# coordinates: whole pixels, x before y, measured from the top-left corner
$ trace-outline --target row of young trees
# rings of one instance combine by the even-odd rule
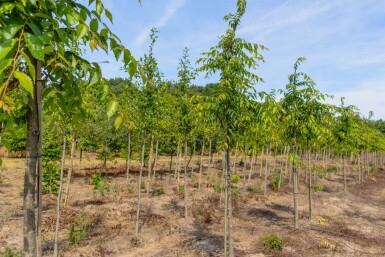
[[[58,215],[56,227],[55,252],[57,256],[59,218],[66,151],[69,147],[70,159],[63,205],[67,204],[76,148],[80,154],[80,160],[83,151],[97,152],[102,164],[101,169],[107,169],[107,163],[113,156],[120,155],[126,158],[127,182],[133,158],[140,161],[136,225],[135,234],[139,233],[142,180],[150,188],[155,179],[160,155],[170,155],[170,170],[174,168],[179,192],[180,167],[183,166],[183,181],[185,218],[189,218],[188,162],[192,155],[200,155],[198,187],[203,183],[203,155],[209,154],[209,170],[213,151],[223,153],[225,207],[224,212],[224,256],[234,256],[232,221],[232,172],[239,173],[234,167],[240,154],[244,167],[241,174],[246,182],[256,170],[258,156],[265,159],[264,180],[264,190],[266,194],[269,174],[267,155],[282,155],[290,157],[282,163],[291,163],[291,172],[287,173],[293,182],[294,208],[294,225],[298,228],[298,199],[299,165],[306,155],[305,175],[309,188],[309,217],[312,212],[312,160],[316,159],[318,153],[331,153],[343,159],[344,167],[347,159],[356,155],[360,182],[364,176],[363,167],[384,164],[385,135],[376,128],[382,129],[384,123],[371,121],[360,117],[355,107],[346,105],[334,106],[326,103],[329,96],[317,90],[315,82],[307,75],[300,71],[300,64],[306,59],[300,58],[294,62],[294,70],[285,89],[270,93],[254,88],[262,80],[256,73],[257,66],[264,61],[262,52],[267,50],[264,46],[248,42],[237,36],[237,31],[246,9],[246,0],[237,0],[237,12],[225,16],[228,28],[216,44],[197,61],[198,69],[194,69],[189,59],[189,49],[184,49],[178,67],[178,82],[167,81],[159,68],[153,53],[157,37],[157,30],[153,29],[150,37],[151,41],[148,53],[137,62],[103,21],[102,14],[112,22],[111,13],[105,8],[100,0],[91,1],[87,7],[75,1],[4,1],[0,8],[0,27],[1,31],[0,62],[2,144],[13,150],[20,150],[26,144],[26,162],[24,196],[24,250],[27,256],[41,256],[42,183],[43,169],[52,161],[62,159],[57,209]],[[93,50],[99,48],[114,53],[117,60],[121,59],[129,78],[103,79],[99,65],[83,59],[81,48],[85,43]],[[219,73],[219,82],[202,87],[194,86],[192,82],[199,71],[208,77]],[[347,191],[346,172],[343,168],[344,190]],[[35,195],[39,204],[35,211]],[[145,169],[148,177],[143,179]],[[58,135],[63,134],[62,141]]]

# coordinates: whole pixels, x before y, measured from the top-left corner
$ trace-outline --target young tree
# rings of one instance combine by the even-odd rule
[[[211,96],[207,96],[206,106],[205,111],[209,112],[214,119],[218,122],[224,143],[225,163],[225,207],[224,256],[234,256],[232,230],[231,184],[230,180],[231,176],[230,167],[230,150],[236,136],[241,131],[245,129],[245,125],[251,120],[251,116],[245,115],[245,111],[252,107],[252,100],[255,96],[252,92],[254,83],[262,81],[259,77],[253,73],[257,66],[259,61],[263,61],[263,58],[259,51],[265,48],[260,45],[247,42],[243,39],[236,37],[236,33],[246,9],[246,0],[238,0],[236,14],[229,14],[225,16],[225,21],[227,21],[229,26],[224,35],[220,37],[219,44],[211,48],[209,52],[203,53],[203,57],[197,61],[202,65],[198,70],[205,72],[207,77],[219,71],[220,80],[218,90]]]

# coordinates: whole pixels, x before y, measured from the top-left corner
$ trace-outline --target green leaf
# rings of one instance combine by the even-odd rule
[[[117,61],[118,61],[121,55],[122,51],[123,50],[119,47],[116,47],[112,49],[113,52]]]
[[[96,3],[96,13],[98,14],[99,18],[102,13],[104,9],[104,7],[101,1],[99,0],[97,0]]]
[[[8,11],[12,11],[15,6],[15,4],[6,2],[7,3],[2,3],[0,6],[0,14]]]
[[[133,56],[131,56],[131,62],[129,64],[128,71],[130,76],[133,77],[135,74],[137,70],[137,62]]]
[[[110,100],[107,105],[107,117],[110,118],[116,113],[118,107],[118,103],[114,100]]]
[[[14,77],[19,81],[21,86],[33,96],[33,86],[32,81],[30,77],[24,73],[19,71],[15,71],[14,73]]]
[[[97,32],[98,30],[98,28],[99,24],[97,19],[92,19],[90,23],[90,27],[91,31]]]
[[[88,32],[89,30],[87,25],[83,24],[78,24],[76,28],[76,32],[79,40],[80,39],[83,38]]]
[[[115,120],[114,124],[116,129],[117,129],[121,126],[122,122],[123,121],[121,116],[118,116]]]
[[[0,61],[0,75],[2,74],[4,70],[12,65],[12,60],[14,59],[4,59]]]
[[[13,49],[17,41],[16,39],[7,39],[2,42],[0,46],[0,60],[4,59]]]
[[[29,33],[25,33],[24,36],[25,39],[27,43],[27,46],[33,57],[39,60],[44,61],[44,51],[42,43],[40,39],[36,36]]]
[[[28,55],[23,52],[21,52],[21,54],[24,58],[27,63],[28,69],[33,79],[34,81],[35,79],[35,68],[30,59]]]
[[[91,72],[89,83],[89,86],[91,86],[99,82],[99,77],[98,73],[93,71],[94,72]]]
[[[10,21],[11,23],[5,27],[1,34],[4,40],[5,39],[12,39],[16,34],[22,27],[23,25],[23,21],[19,19],[11,18]]]
[[[111,12],[109,10],[105,9],[105,16],[109,19],[112,24],[113,22],[113,18]]]

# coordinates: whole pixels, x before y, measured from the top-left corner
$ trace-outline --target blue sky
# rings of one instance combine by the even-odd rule
[[[287,77],[292,71],[292,66],[297,57],[307,57],[306,61],[301,68],[317,83],[317,87],[320,91],[336,96],[332,102],[338,104],[340,97],[346,97],[346,103],[356,105],[366,117],[370,110],[374,111],[374,118],[385,118],[385,1],[369,0],[249,0],[244,18],[238,35],[251,42],[265,45],[270,50],[263,53],[266,63],[261,63],[257,73],[266,82],[256,85],[257,90],[269,91],[273,89],[283,88],[287,82]],[[154,50],[160,69],[168,80],[177,80],[177,66],[184,47],[190,48],[191,59],[193,63],[205,51],[218,42],[218,37],[226,30],[226,24],[223,20],[224,15],[235,10],[236,0],[229,1],[219,0],[142,0],[142,6],[135,0],[105,0],[104,4],[113,14],[114,22],[110,27],[122,40],[125,46],[129,48],[137,59],[148,51],[149,32],[152,27],[157,27],[159,31],[157,43]],[[101,52],[87,53],[88,60],[101,61],[109,60],[109,64],[101,64],[105,77],[110,78],[128,76],[120,68],[121,64],[115,61],[112,54],[107,55]],[[202,75],[195,80],[195,84],[204,85],[209,82],[215,82],[215,78],[206,80]]]

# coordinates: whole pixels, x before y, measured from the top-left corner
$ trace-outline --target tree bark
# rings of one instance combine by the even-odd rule
[[[184,145],[184,203],[185,215],[185,219],[189,218],[188,217],[188,195],[187,172],[187,141],[185,138]]]
[[[199,175],[198,188],[199,189],[201,189],[202,174],[203,166],[203,158],[205,146],[205,137],[203,137],[202,144],[200,159]]]
[[[70,164],[67,179],[67,185],[64,202],[64,207],[68,206],[67,205],[69,195],[70,191],[70,186],[72,178],[73,166],[73,161],[75,157],[76,144],[77,136],[76,132],[74,132],[72,137],[71,144],[70,160]]]
[[[145,147],[146,139],[146,131],[143,132],[142,144],[141,163],[140,172],[138,182],[138,194],[137,211],[135,227],[135,233],[136,237],[138,237],[139,231],[139,223],[140,213],[141,195],[141,190],[142,176],[144,164]]]
[[[128,183],[129,177],[130,166],[130,162],[131,158],[130,159],[131,151],[131,133],[129,129],[128,133],[128,137],[127,152],[128,150],[127,154],[126,169],[126,183]]]
[[[312,180],[311,163],[311,153],[309,148],[308,150],[307,156],[308,158],[308,176],[309,174],[308,183],[308,192],[309,210],[309,219],[313,218],[312,217],[312,204],[313,206],[312,199]]]
[[[62,156],[61,161],[60,179],[60,183],[59,190],[57,200],[56,220],[55,233],[54,248],[54,252],[53,257],[57,257],[58,255],[58,238],[59,234],[60,216],[60,211],[61,199],[63,183],[63,177],[65,161],[66,151],[66,129],[64,129],[63,136]]]

